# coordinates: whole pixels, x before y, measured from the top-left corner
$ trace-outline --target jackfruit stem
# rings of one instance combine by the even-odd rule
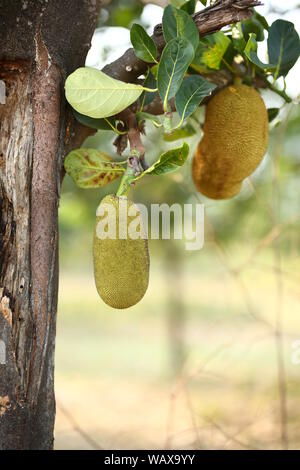
[[[233,75],[236,76],[237,73],[231,65],[223,58],[222,57],[222,61],[224,64]]]
[[[235,86],[243,84],[242,83],[242,78],[238,76],[237,75],[234,79],[234,84]]]
[[[128,196],[129,193],[136,178],[136,172],[134,168],[128,164],[127,168],[121,180],[118,190],[116,194],[118,196]]]

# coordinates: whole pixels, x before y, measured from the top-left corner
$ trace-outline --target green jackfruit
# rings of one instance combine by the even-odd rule
[[[102,200],[98,209],[94,237],[93,251],[95,284],[98,292],[103,301],[108,305],[114,308],[123,309],[133,306],[142,299],[147,289],[149,280],[149,264],[148,241],[146,238],[142,238],[132,239],[128,231],[133,220],[138,221],[138,232],[144,235],[144,230],[139,210],[134,204],[125,197],[120,197],[113,195],[108,195]],[[115,239],[109,237],[102,239],[98,236],[101,231],[98,224],[104,223],[104,218],[106,227],[115,227]],[[125,217],[119,220],[119,216],[120,210]],[[105,203],[113,209],[106,212],[108,206],[104,206]],[[126,235],[120,237],[120,232]],[[120,201],[123,206],[118,205]],[[121,207],[126,207],[122,211]],[[104,211],[101,215],[101,209]]]
[[[210,198],[217,199],[231,198],[240,191],[243,180],[251,174],[258,166],[262,160],[268,145],[268,114],[263,100],[258,92],[253,88],[241,84],[228,87],[222,90],[211,99],[207,106],[204,125],[204,135],[198,146],[193,162],[192,175],[197,190]]]
[[[194,182],[197,190],[207,197],[213,199],[227,199],[232,197],[239,193],[242,185],[241,181],[235,184],[231,183],[227,183],[222,174],[216,174],[212,165],[209,165],[201,152],[201,142],[198,146],[192,165],[192,173]]]

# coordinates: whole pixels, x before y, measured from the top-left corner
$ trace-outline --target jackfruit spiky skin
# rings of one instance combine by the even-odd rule
[[[101,218],[97,216],[94,237],[93,251],[94,263],[94,274],[96,287],[99,294],[103,301],[108,305],[117,309],[124,309],[132,306],[139,302],[143,297],[147,289],[149,280],[149,265],[148,240],[140,238],[134,240],[128,236],[124,239],[119,238],[119,197],[114,195],[107,195],[101,202],[100,206],[103,204],[110,204],[115,208],[116,214],[116,239],[105,238],[100,240],[97,234],[97,225]],[[134,203],[130,201],[126,198],[122,197],[127,206],[127,211],[128,223],[126,227],[121,220],[121,226],[128,235],[128,225],[138,215],[130,216],[128,212],[132,206],[138,210]],[[108,212],[107,218],[114,217]]]
[[[240,191],[243,180],[255,170],[262,160],[268,145],[268,114],[263,100],[258,92],[253,88],[241,84],[228,87],[222,90],[213,97],[207,106],[204,125],[204,136],[199,144],[194,157],[192,175],[197,190],[210,198],[217,199],[231,198]]]
[[[199,144],[194,157],[192,165],[192,172],[194,183],[198,191],[207,197],[211,199],[226,199],[231,198],[238,194],[243,184],[239,182],[235,184],[231,183],[228,184],[225,179],[220,176],[216,175],[214,172],[213,166],[209,165],[201,152],[201,145]]]

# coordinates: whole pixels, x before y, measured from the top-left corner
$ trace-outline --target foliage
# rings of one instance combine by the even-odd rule
[[[164,38],[168,44],[172,39],[176,38],[180,38],[185,39],[193,46],[195,52],[197,48],[199,43],[199,34],[195,24],[190,15],[183,10],[175,8],[170,5],[165,8],[163,18],[163,28]]]
[[[183,166],[186,161],[188,157],[189,151],[189,147],[185,142],[181,147],[172,149],[166,152],[161,155],[158,161],[157,161],[140,175],[140,176],[135,179],[139,179],[146,174],[156,175],[160,175],[176,171],[179,167]]]
[[[183,82],[176,96],[175,105],[176,103],[176,108],[181,119],[181,123],[196,111],[203,98],[210,94],[217,86],[211,83],[210,83],[204,79],[200,76],[196,75],[193,75],[186,78]]]
[[[189,66],[194,55],[194,51],[192,46],[185,38],[175,38],[168,42],[164,49],[158,70],[158,76],[157,80],[159,93],[163,102],[164,111],[167,112],[170,99],[174,97],[178,91],[188,67]]]
[[[268,51],[270,62],[276,64],[276,69],[274,75],[275,79],[282,75],[286,75],[296,62],[299,56],[300,44],[299,37],[294,27],[293,23],[281,20],[277,20],[270,26],[268,41]]]
[[[219,31],[200,40],[198,47],[196,51],[195,59],[193,65],[197,70],[197,66],[218,70],[220,69],[221,62],[228,47],[229,47],[230,41],[229,37],[224,34],[223,32]]]
[[[156,62],[157,54],[157,49],[155,44],[153,40],[147,33],[141,25],[137,24],[133,24],[130,34],[131,40],[136,56],[142,60],[151,63]]]
[[[127,83],[111,78],[100,71],[88,67],[78,69],[66,79],[66,97],[74,109],[76,119],[83,124],[96,129],[113,131],[119,135],[118,146],[120,153],[126,147],[128,138],[126,134],[130,132],[144,133],[144,122],[148,121],[161,130],[161,139],[169,142],[188,137],[196,132],[192,123],[193,117],[202,101],[210,95],[216,86],[213,82],[215,75],[224,71],[232,76],[232,80],[238,80],[256,88],[258,83],[278,94],[287,102],[291,101],[284,89],[280,89],[276,82],[279,77],[286,76],[297,60],[300,53],[300,41],[293,24],[283,20],[277,20],[270,26],[265,18],[255,11],[250,19],[231,26],[229,30],[216,32],[199,39],[198,31],[191,15],[195,12],[195,0],[172,0],[164,11],[162,25],[163,33],[166,44],[160,57],[154,40],[140,24],[132,23],[130,37],[136,57],[148,64],[148,71],[143,82]],[[97,165],[92,170],[83,154],[78,151],[71,152],[67,157],[65,166],[66,170],[80,187],[102,187],[109,182],[123,175],[118,194],[122,194],[123,189],[130,187],[129,182],[136,181],[146,174],[150,175],[163,174],[182,166],[188,157],[188,144],[157,156],[156,163],[149,167],[141,162],[144,157],[142,144],[136,145],[137,135],[131,141],[131,151],[127,163],[127,172],[124,164],[117,163],[112,171],[112,161],[103,159],[96,153],[91,154]],[[258,57],[258,44],[267,39],[268,60],[264,62]],[[126,109],[135,116],[137,128],[131,128],[131,124],[120,113]],[[160,119],[152,110],[161,98],[164,116]],[[273,121],[279,113],[279,108],[270,108],[268,112],[269,122]],[[132,158],[136,160],[135,171],[131,170]],[[174,117],[177,113],[177,124],[174,124]]]

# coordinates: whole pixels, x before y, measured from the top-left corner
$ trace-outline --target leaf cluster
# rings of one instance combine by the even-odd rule
[[[163,33],[166,44],[160,57],[154,40],[139,23],[133,24],[130,33],[131,41],[136,57],[148,64],[148,72],[142,83],[125,83],[108,76],[101,71],[87,67],[79,68],[67,78],[65,86],[67,99],[73,108],[75,117],[80,123],[95,129],[108,130],[125,135],[129,130],[125,121],[119,127],[120,113],[134,104],[137,124],[143,130],[143,123],[147,120],[157,127],[164,128],[164,139],[171,142],[192,135],[195,131],[191,119],[204,98],[208,97],[216,87],[212,80],[216,72],[225,70],[249,85],[255,86],[258,78],[265,87],[270,88],[289,102],[289,97],[275,85],[279,76],[284,78],[300,56],[300,40],[292,22],[277,19],[270,27],[264,17],[255,11],[250,19],[233,25],[227,29],[201,38],[191,15],[195,12],[196,0],[172,0],[170,5],[165,8],[162,23]],[[78,186],[83,188],[100,187],[121,176],[121,191],[145,175],[158,175],[173,171],[184,164],[189,154],[188,144],[184,143],[181,147],[173,149],[159,156],[157,162],[149,168],[141,167],[138,174],[134,173],[123,163],[116,163],[101,152],[91,149],[81,149],[73,151],[66,157],[65,168]],[[162,118],[153,115],[146,110],[159,95],[162,103],[164,114]],[[263,62],[258,55],[258,45],[267,38],[267,56]],[[280,110],[273,108],[269,110],[269,121],[276,117]],[[177,112],[179,124],[173,125],[173,110]]]

